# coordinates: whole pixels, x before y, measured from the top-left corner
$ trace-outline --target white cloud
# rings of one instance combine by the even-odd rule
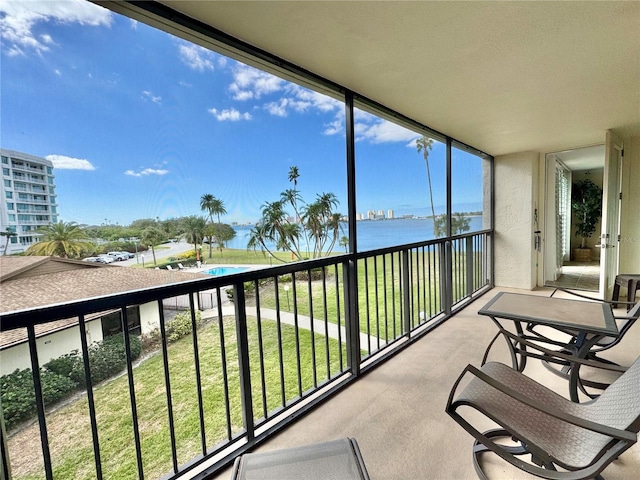
[[[239,64],[233,71],[234,81],[229,88],[232,93],[235,100],[247,100],[253,98],[259,99],[262,96],[279,91],[283,88],[285,81],[266,72],[258,70],[247,65]]]
[[[159,96],[155,96],[149,91],[143,91],[142,94],[142,98],[150,101],[157,104],[161,104],[163,99]]]
[[[54,73],[59,76],[61,76],[62,75],[59,69],[54,69]]]
[[[288,100],[286,98],[282,98],[277,102],[271,102],[264,105],[264,108],[271,114],[275,116],[284,117],[288,116],[287,108],[288,104]]]
[[[283,88],[285,95],[278,100],[273,102],[266,103],[264,107],[270,114],[281,117],[287,117],[290,111],[301,113],[313,110],[325,113],[333,111],[343,112],[344,108],[343,103],[330,97],[294,84],[286,83]]]
[[[367,114],[361,117],[361,121],[356,121],[354,128],[356,141],[367,140],[374,144],[380,143],[403,142],[411,142],[420,136],[420,134],[383,119],[380,119],[372,115]],[[374,119],[373,123],[366,123],[370,121]]]
[[[84,0],[51,1],[43,0],[26,1],[22,0],[3,0],[0,4],[0,32],[7,54],[11,56],[22,55],[32,51],[39,54],[50,50],[50,45],[56,44],[54,40],[47,32],[36,37],[32,30],[35,25],[41,23],[55,22],[59,24],[77,24],[93,26],[110,26],[113,20],[112,14],[109,10]]]
[[[343,123],[341,119],[337,119],[327,124],[325,124],[325,129],[323,133],[326,135],[334,135],[342,132],[343,130]]]
[[[73,170],[95,170],[96,168],[92,165],[90,161],[83,159],[74,158],[61,155],[47,155],[45,158],[53,163],[54,168],[58,169]]]
[[[165,175],[170,172],[165,169],[146,168],[136,171],[132,170],[128,170],[123,173],[126,175],[136,177],[141,177],[151,175],[158,175],[160,176]]]
[[[227,109],[220,111],[214,108],[208,109],[208,112],[215,116],[218,121],[230,121],[251,120],[252,116],[249,112],[241,113],[235,109]]]
[[[181,60],[192,69],[197,71],[214,70],[214,65],[212,60],[214,56],[213,52],[194,44],[181,44],[179,47],[179,55]]]

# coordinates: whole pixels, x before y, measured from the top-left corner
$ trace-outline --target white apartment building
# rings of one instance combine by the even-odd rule
[[[40,227],[53,223],[57,223],[58,216],[53,169],[53,163],[47,159],[16,151],[0,149],[2,172],[2,183],[0,187],[0,232],[11,231],[15,236],[0,236],[0,254],[11,254],[23,252],[31,245],[38,241],[39,236],[35,231]]]

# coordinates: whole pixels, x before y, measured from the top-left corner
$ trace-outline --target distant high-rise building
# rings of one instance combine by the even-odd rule
[[[15,233],[15,236],[3,236],[0,242],[0,253],[10,254],[23,252],[31,245],[39,240],[39,236],[36,232],[37,228],[57,222],[57,205],[53,169],[53,163],[47,159],[11,150],[0,149],[3,181],[0,192],[1,196],[0,207],[0,231],[5,232],[9,231]]]
[[[389,209],[387,213],[387,218],[389,219],[393,219],[394,217],[394,210],[390,209]]]

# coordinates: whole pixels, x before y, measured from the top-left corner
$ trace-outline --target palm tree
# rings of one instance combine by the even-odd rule
[[[154,226],[147,226],[141,233],[141,238],[142,242],[143,242],[151,247],[152,251],[154,265],[156,265],[155,245],[159,244],[161,242],[166,239],[165,233],[158,227]]]
[[[291,166],[289,172],[288,177],[289,181],[294,183],[294,190],[297,189],[297,180],[299,177],[299,171],[297,166]]]
[[[214,199],[212,203],[211,211],[212,213],[217,215],[218,219],[218,223],[222,223],[220,221],[220,215],[222,214],[226,214],[227,212],[225,208],[224,203],[223,201],[214,197]]]
[[[220,215],[227,213],[223,201],[210,194],[202,194],[200,201],[200,207],[202,211],[207,211],[209,216],[209,222],[212,227],[213,225],[213,216],[217,214],[218,220],[218,224],[220,224]],[[213,256],[212,255],[213,233],[209,235],[209,257]],[[213,227],[207,231],[214,232]],[[221,239],[217,239],[219,244],[220,240]]]
[[[28,248],[24,254],[33,255],[58,256],[64,258],[69,258],[80,257],[85,251],[90,251],[93,247],[83,227],[74,222],[66,222],[62,221],[39,228],[37,232],[43,235],[41,240]]]
[[[215,195],[209,194],[202,194],[200,201],[200,207],[202,211],[207,211],[209,216],[209,221],[210,225],[213,225],[213,204],[216,199]],[[212,236],[212,232],[209,236],[209,257],[213,256],[212,255],[212,245],[213,241]],[[208,230],[211,232],[211,229]]]
[[[0,232],[0,236],[6,237],[6,241],[3,252],[3,256],[6,255],[7,250],[10,242],[11,237],[14,237],[18,235],[7,227],[6,231],[4,232]]]
[[[184,230],[183,236],[190,243],[194,243],[194,251],[196,254],[196,258],[198,258],[198,245],[201,245],[205,236],[206,220],[204,217],[192,216],[188,216],[183,219],[182,226]]]
[[[416,141],[416,145],[417,151],[422,153],[425,160],[426,167],[428,180],[428,184],[430,197],[430,203],[432,212],[432,216],[434,223],[434,233],[437,238],[440,233],[436,227],[435,222],[436,222],[436,218],[433,199],[433,194],[431,178],[430,172],[429,161],[428,157],[433,145],[433,139],[423,136]]]
[[[339,242],[340,246],[345,248],[345,253],[348,252],[349,240],[350,239],[346,236],[342,236]]]

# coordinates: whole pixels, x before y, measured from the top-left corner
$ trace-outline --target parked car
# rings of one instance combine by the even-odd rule
[[[123,252],[118,252],[121,253],[123,255],[124,255],[129,259],[131,259],[135,257],[135,254],[130,252],[126,252],[122,251]]]
[[[82,261],[96,263],[102,263],[98,257],[87,257],[83,259],[82,260]]]
[[[113,263],[115,260],[115,258],[109,255],[105,254],[102,254],[98,256],[96,261],[101,263],[108,264]]]
[[[128,254],[125,254],[121,252],[116,251],[112,251],[105,254],[113,258],[117,261],[123,261],[129,259]]]

